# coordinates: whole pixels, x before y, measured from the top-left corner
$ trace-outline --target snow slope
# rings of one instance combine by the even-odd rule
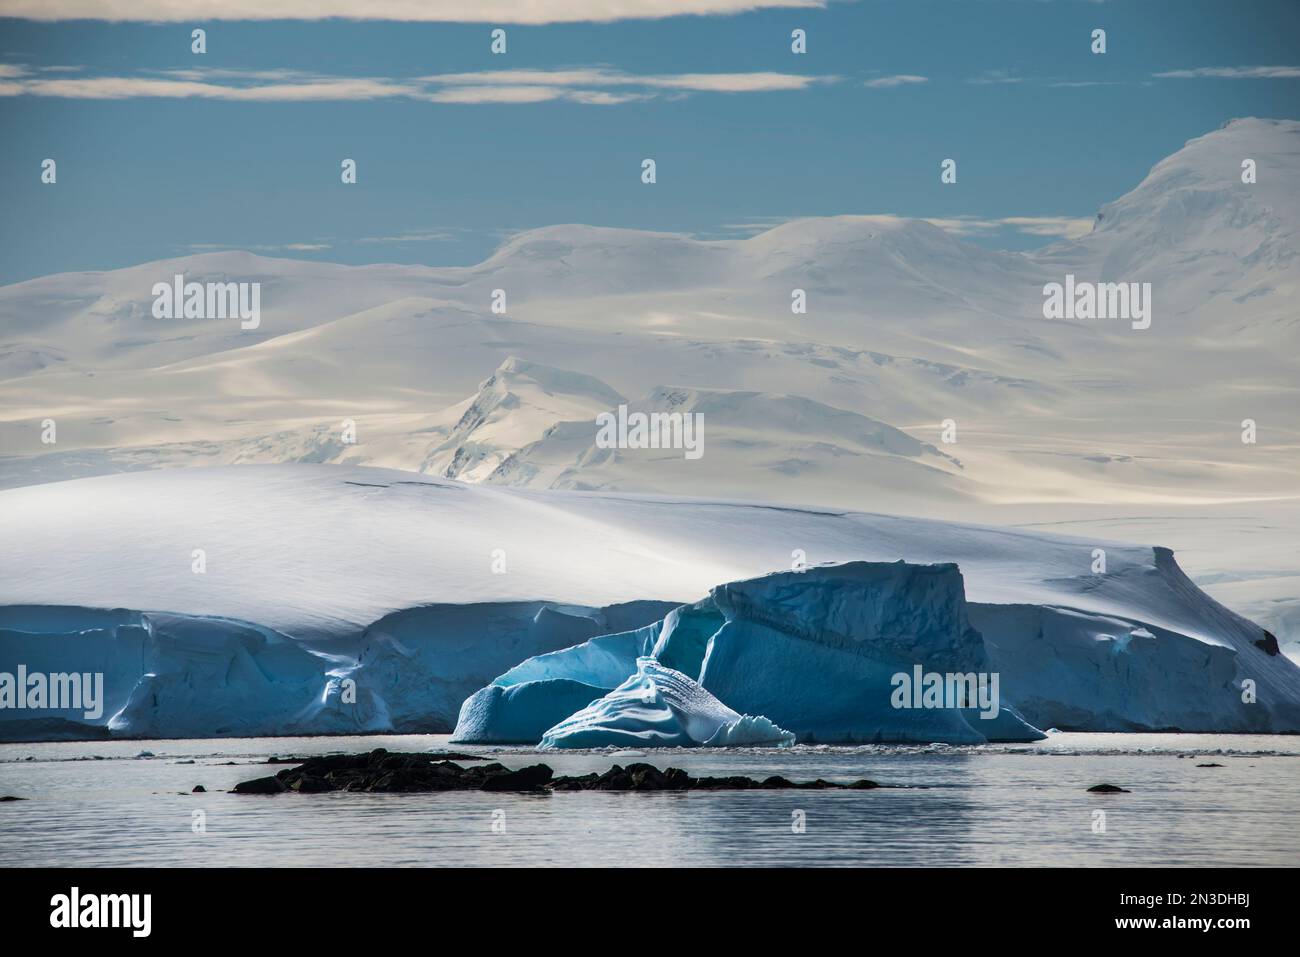
[[[0,617],[6,665],[40,654],[43,662],[83,671],[105,658],[105,645],[138,642],[142,621],[226,620],[228,630],[166,624],[181,658],[210,647],[220,663],[283,656],[295,645],[319,659],[320,728],[451,730],[465,697],[509,671],[543,652],[624,662],[663,643],[663,664],[689,674],[717,620],[707,609],[677,613],[670,628],[655,626],[672,608],[707,597],[716,586],[790,569],[794,563],[895,562],[957,564],[968,603],[1069,610],[1112,652],[1141,651],[1144,643],[1124,636],[1143,628],[1177,651],[1151,660],[1171,673],[1165,702],[1124,710],[1130,724],[1168,726],[1198,711],[1189,701],[1210,693],[1229,697],[1243,677],[1256,681],[1258,702],[1247,711],[1221,706],[1201,710],[1229,730],[1300,730],[1300,670],[1284,656],[1267,654],[1262,630],[1215,603],[1185,577],[1167,551],[1106,543],[1106,573],[1092,573],[1096,541],[1033,532],[841,511],[674,498],[494,488],[368,468],[296,465],[171,470],[109,476],[0,491]],[[236,674],[226,664],[178,665],[159,712],[130,708],[132,727],[168,731],[168,714],[223,714],[227,698],[217,698],[207,674]],[[1040,695],[1045,707],[1082,701],[1088,715],[1103,716],[1115,701],[1138,701],[1148,672],[1130,667],[1090,697]],[[302,728],[299,690],[259,717],[261,727]],[[276,681],[302,687],[304,666],[292,663],[259,670]],[[720,694],[725,705],[785,724],[781,716]],[[152,672],[141,662],[133,673],[113,664],[115,688]],[[1090,669],[1096,660],[1069,645],[1058,656]],[[340,714],[346,678],[355,681],[356,701]],[[203,549],[206,571],[196,575],[194,549]],[[630,638],[604,641],[599,637],[650,628]],[[1012,641],[985,628],[990,646]],[[560,677],[550,665],[532,677]],[[1227,664],[1192,670],[1196,660]],[[591,668],[584,660],[571,673],[580,677]],[[1222,675],[1229,685],[1204,685]],[[1070,629],[1069,643],[1086,644]]]

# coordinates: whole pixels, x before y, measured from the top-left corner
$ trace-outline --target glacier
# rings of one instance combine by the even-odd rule
[[[627,683],[644,657],[687,677],[729,710],[767,719],[804,741],[1031,740],[1039,729],[1300,732],[1300,671],[1258,626],[1217,603],[1187,578],[1168,549],[1105,542],[1106,572],[1092,571],[1095,539],[840,510],[598,492],[546,492],[468,484],[364,467],[301,464],[177,470],[113,475],[0,491],[0,670],[103,672],[106,715],[90,724],[74,715],[0,710],[0,738],[195,736],[453,731],[469,742],[538,744],[557,725]],[[934,672],[998,672],[1004,710],[993,722],[965,710],[896,710],[888,702],[890,676],[919,664]],[[190,553],[206,550],[206,573],[194,573]],[[806,552],[814,564],[791,569],[791,552]]]

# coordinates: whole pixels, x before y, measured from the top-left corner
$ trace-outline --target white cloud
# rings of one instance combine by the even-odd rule
[[[326,243],[314,242],[312,243],[261,244],[236,245],[213,243],[198,243],[188,244],[185,248],[196,252],[233,251],[280,252],[291,251],[321,251],[331,249],[333,245]]]
[[[770,8],[823,8],[827,0],[3,0],[3,16],[45,21],[80,19],[96,20],[200,23],[221,20],[317,20],[330,18],[422,22],[462,22],[504,24],[532,24],[615,21],[629,19],[658,19],[686,15],[731,15]]]
[[[1013,216],[992,218],[969,216],[939,217],[906,217],[893,214],[877,214],[866,218],[887,222],[925,221],[958,237],[985,236],[1009,229],[1023,234],[1051,238],[1077,239],[1091,232],[1094,222],[1092,218],[1057,216]],[[716,228],[716,233],[723,235],[732,234],[748,237],[805,217],[756,217],[738,222],[722,224]]]
[[[1016,75],[1013,71],[1005,70],[987,70],[978,76],[967,80],[967,83],[979,85],[1008,84],[1022,83],[1022,78]]]
[[[1016,216],[989,218],[960,216],[948,218],[926,218],[927,221],[957,236],[967,236],[980,235],[1010,229],[1023,234],[1051,238],[1079,239],[1092,231],[1094,220],[1090,217],[1040,216]]]
[[[326,76],[287,70],[257,70],[201,69],[150,71],[145,75],[111,76],[36,77],[22,67],[0,67],[0,96],[28,95],[97,100],[140,98],[190,98],[258,102],[361,101],[394,98],[458,104],[492,103],[523,104],[560,100],[593,105],[613,105],[664,96],[698,93],[746,93],[801,90],[818,83],[834,82],[837,78],[770,72],[637,75],[604,68],[486,71],[398,79],[392,78]]]
[[[901,74],[881,77],[866,81],[864,85],[869,88],[889,88],[904,85],[917,84],[929,82],[925,76]]]
[[[411,232],[385,236],[365,237],[355,240],[362,244],[381,244],[415,242],[442,242],[456,239],[452,231],[443,230],[440,231]]]
[[[1083,80],[1085,81],[1057,81],[1047,84],[1051,87],[1056,88],[1082,88],[1102,86],[1106,86],[1127,85],[1125,81]]]
[[[761,92],[803,89],[817,83],[833,82],[838,78],[773,72],[727,73],[694,73],[663,75],[636,75],[606,68],[593,68],[550,70],[527,69],[430,75],[417,79],[439,86],[472,85],[476,86],[499,85],[563,87],[641,87],[649,89],[667,89],[694,92]]]
[[[367,78],[318,78],[299,82],[264,85],[232,85],[188,80],[142,77],[91,76],[68,79],[33,79],[20,81],[21,93],[40,96],[83,99],[170,98],[201,98],[243,101],[316,101],[367,100],[389,97],[419,97],[424,92],[418,87]]]
[[[557,88],[544,86],[528,86],[489,85],[446,88],[426,93],[424,97],[432,102],[451,103],[535,103],[558,99],[564,96],[565,91]]]
[[[1242,67],[1208,67],[1160,72],[1152,75],[1158,78],[1217,78],[1240,79],[1265,79],[1300,78],[1300,66],[1244,66]]]

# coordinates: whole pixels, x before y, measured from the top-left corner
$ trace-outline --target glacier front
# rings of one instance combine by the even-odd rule
[[[0,491],[0,672],[102,673],[104,713],[0,708],[0,738],[195,736],[451,731],[477,742],[538,744],[550,729],[630,680],[646,656],[695,682],[729,710],[765,718],[805,741],[938,741],[1029,740],[1041,729],[1300,732],[1300,671],[1265,630],[1218,604],[1186,577],[1168,549],[1105,542],[1106,570],[1092,570],[1097,539],[856,512],[671,497],[494,488],[358,466],[287,465],[190,469],[115,475]],[[894,709],[890,682],[920,664],[926,673],[997,674],[1002,706],[995,720],[976,709]],[[806,552],[812,566],[789,567],[792,551]],[[194,549],[207,553],[206,572],[193,568]]]

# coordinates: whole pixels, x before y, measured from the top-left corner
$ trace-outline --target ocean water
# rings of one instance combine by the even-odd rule
[[[572,793],[517,795],[474,793],[237,796],[226,792],[237,782],[281,770],[263,765],[267,756],[385,749],[411,751],[449,749],[445,735],[0,744],[0,793],[29,799],[0,803],[0,866],[124,866],[633,865],[637,866],[1050,865],[1097,867],[1121,865],[1300,865],[1300,736],[1060,733],[1034,745],[970,747],[800,747],[783,751],[762,749],[539,753],[523,749],[451,748],[487,754],[510,767],[545,761],[560,774],[575,774],[638,761],[705,774],[783,775],[794,780],[868,778],[909,787],[856,792]],[[1131,789],[1130,794],[1092,795],[1085,789],[1103,781]]]

